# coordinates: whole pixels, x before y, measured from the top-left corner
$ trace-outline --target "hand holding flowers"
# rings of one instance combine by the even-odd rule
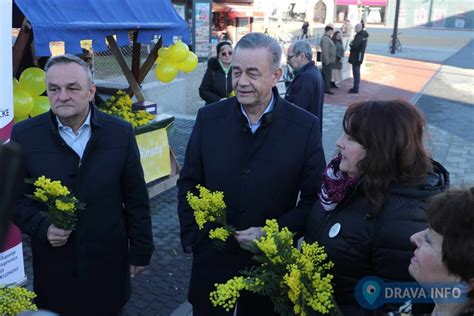
[[[69,192],[68,188],[62,185],[60,181],[54,181],[41,175],[36,181],[30,180],[26,180],[26,182],[34,184],[35,191],[34,191],[33,195],[28,195],[26,196],[34,200],[39,201],[47,205],[48,209],[46,215],[52,224],[58,228],[66,231],[75,230],[77,223],[77,211],[85,208],[85,204],[80,202]],[[63,237],[61,232],[51,232],[59,237]],[[51,226],[47,233],[51,234],[50,233]]]
[[[227,224],[226,219],[226,205],[224,201],[224,193],[219,191],[212,192],[203,186],[197,185],[196,187],[199,191],[199,196],[194,195],[191,191],[187,193],[187,200],[194,212],[194,217],[199,229],[202,230],[205,224],[210,223],[217,227],[210,230],[209,233],[209,238],[215,240],[218,246],[222,246],[222,243],[226,241],[229,236],[235,233],[235,228]]]
[[[210,293],[211,302],[216,306],[220,306],[229,311],[233,309],[241,291],[245,290],[267,296],[272,300],[276,312],[282,315],[310,315],[316,312],[324,314],[330,313],[335,314],[336,310],[332,295],[333,289],[331,283],[332,275],[327,272],[334,266],[328,259],[323,247],[313,244],[302,243],[301,252],[293,246],[293,235],[286,227],[280,230],[276,220],[267,220],[263,229],[264,235],[259,239],[243,247],[254,254],[253,259],[261,264],[246,271],[223,284],[216,284],[216,290]]]

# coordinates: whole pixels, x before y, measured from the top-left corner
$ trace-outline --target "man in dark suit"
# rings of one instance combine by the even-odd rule
[[[277,41],[261,33],[248,33],[238,42],[234,51],[232,77],[237,96],[200,109],[186,151],[185,161],[178,182],[178,210],[180,221],[182,247],[184,251],[193,251],[193,264],[188,298],[193,306],[193,316],[232,315],[219,308],[213,308],[208,295],[214,288],[214,283],[222,283],[235,276],[238,272],[255,264],[249,252],[240,248],[239,243],[248,243],[260,237],[266,220],[274,218],[283,226],[287,227],[294,233],[301,234],[306,217],[316,200],[325,163],[318,118],[280,98],[276,86],[282,72],[280,67],[281,49]],[[212,190],[223,190],[225,197],[227,222],[238,230],[233,238],[229,238],[223,250],[218,250],[209,238],[207,229],[199,231],[192,210],[186,200],[187,191],[194,191],[198,183]],[[273,307],[269,299],[245,293],[238,300],[237,315],[273,315]]]
[[[285,100],[289,101],[315,115],[319,118],[322,135],[323,108],[324,100],[324,84],[322,76],[312,59],[313,52],[311,46],[305,41],[300,40],[290,45],[287,52],[287,62],[292,68],[295,74],[294,78],[286,91]]]
[[[39,212],[45,209],[45,205],[24,197],[18,200],[13,221],[22,231],[31,237],[33,258],[34,290],[37,295],[36,302],[38,307],[66,315],[118,315],[130,297],[131,285],[130,277],[144,270],[149,263],[154,248],[152,237],[148,195],[134,132],[130,124],[100,111],[91,105],[95,92],[89,65],[74,55],[62,55],[51,58],[45,66],[47,91],[51,106],[51,111],[14,125],[11,140],[19,144],[23,150],[27,177],[35,179],[43,175],[54,180],[59,180],[82,202],[86,204],[86,209],[79,212],[77,229],[73,231],[60,229]],[[28,185],[27,192],[31,194],[33,188]]]

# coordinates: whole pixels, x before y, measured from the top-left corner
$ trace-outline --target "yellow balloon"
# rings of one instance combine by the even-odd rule
[[[155,69],[155,75],[157,79],[163,82],[169,82],[173,80],[176,76],[178,72],[178,70],[172,63],[168,62],[163,62],[165,63],[158,64]]]
[[[171,46],[169,50],[170,54],[169,58],[172,62],[177,63],[183,62],[187,58],[189,53],[189,49],[187,45],[184,43],[180,41],[178,41]]]
[[[29,93],[24,90],[20,89],[18,89],[14,91],[14,116],[21,117],[27,116],[31,111],[33,109],[34,103],[33,98]]]
[[[163,59],[168,59],[170,54],[169,49],[170,48],[165,47],[161,47],[158,51],[158,57],[165,58]]]
[[[24,70],[20,76],[19,82],[22,89],[30,93],[31,96],[37,96],[42,94],[46,89],[45,76],[45,72],[41,69],[37,67],[31,67]]]
[[[162,57],[158,56],[156,60],[157,65],[158,64],[162,63],[166,61],[167,60]]]
[[[179,63],[176,64],[176,67],[180,70],[186,73],[188,73],[196,69],[196,68],[198,64],[198,59],[197,55],[190,51],[187,57],[183,62]]]
[[[14,123],[17,123],[29,118],[29,116],[27,115],[25,116],[14,116],[14,120],[13,118]]]
[[[13,90],[15,90],[19,88],[20,88],[20,84],[18,80],[15,78],[13,78]]]
[[[48,97],[44,96],[38,96],[33,98],[34,104],[32,111],[30,112],[30,116],[33,117],[41,114],[46,112],[50,110],[50,105]]]

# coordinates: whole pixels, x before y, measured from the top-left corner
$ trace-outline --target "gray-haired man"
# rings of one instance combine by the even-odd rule
[[[285,100],[289,101],[315,115],[319,118],[322,135],[323,103],[324,105],[324,84],[323,79],[312,58],[313,54],[311,46],[305,41],[298,41],[290,45],[287,52],[287,62],[292,68],[295,74],[294,78],[286,91]]]
[[[22,196],[18,201],[13,220],[24,233],[30,236],[32,245],[35,300],[39,308],[50,310],[63,315],[118,315],[130,297],[131,287],[130,277],[144,270],[149,263],[154,249],[151,228],[148,196],[137,145],[132,127],[129,123],[100,111],[91,104],[95,91],[89,66],[84,61],[73,55],[53,56],[46,65],[46,82],[51,111],[14,125],[11,140],[19,144],[23,150],[27,177],[35,179],[43,175],[48,178],[61,181],[80,201],[86,204],[85,210],[79,211],[77,229],[73,231],[59,228],[40,212],[45,210],[45,205]],[[27,193],[32,193],[30,186]]]
[[[280,97],[275,87],[282,73],[280,66],[281,48],[276,40],[261,33],[248,33],[238,42],[234,51],[232,77],[237,96],[200,109],[187,147],[185,160],[178,182],[178,210],[180,219],[182,244],[184,251],[193,251],[193,264],[188,299],[193,305],[193,316],[232,315],[221,308],[213,308],[208,294],[215,289],[214,283],[223,283],[235,276],[242,270],[255,264],[250,253],[240,248],[239,243],[247,243],[261,236],[266,219],[277,219],[281,227],[285,226],[297,234],[302,232],[307,214],[315,203],[321,182],[321,173],[325,166],[325,160],[321,142],[319,120],[313,115],[289,103]],[[225,195],[227,222],[238,230],[233,238],[229,238],[224,250],[218,250],[209,238],[207,230],[199,231],[186,197],[187,191],[194,191],[198,183],[212,190],[222,190]],[[273,315],[273,306],[268,298],[243,293],[238,302],[238,315],[252,316]]]

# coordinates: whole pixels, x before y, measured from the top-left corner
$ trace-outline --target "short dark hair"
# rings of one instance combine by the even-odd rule
[[[426,126],[425,119],[419,110],[412,104],[403,100],[371,100],[350,104],[343,118],[343,130],[366,149],[366,156],[358,163],[358,167],[362,174],[363,188],[365,194],[371,203],[374,213],[380,210],[389,192],[390,185],[395,182],[412,185],[423,183],[432,167],[431,159],[423,144],[423,137]]]
[[[443,236],[442,251],[442,260],[450,273],[458,276],[466,283],[474,282],[474,187],[466,188],[451,189],[445,192],[435,196],[428,200],[426,209],[427,221],[432,229]],[[474,288],[468,292],[469,301],[468,308],[474,310]]]
[[[227,45],[231,47],[232,49],[232,45],[231,43],[226,41],[222,41],[217,44],[216,49],[217,54],[219,54],[222,48]]]
[[[326,32],[331,30],[332,32],[334,29],[332,26],[328,25],[327,25],[324,30]]]

